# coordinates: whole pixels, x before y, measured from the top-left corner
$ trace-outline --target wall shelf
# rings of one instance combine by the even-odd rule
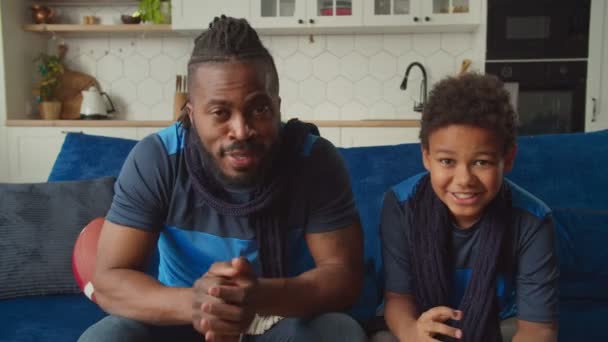
[[[72,24],[32,24],[28,25],[24,25],[23,29],[28,32],[51,33],[79,33],[83,32],[98,33],[113,33],[118,32],[133,33],[148,32],[169,33],[173,32],[171,24],[128,24],[106,25],[94,24],[96,25]]]
[[[6,121],[6,126],[13,127],[164,127],[168,126],[173,122],[160,120],[156,121],[115,120],[44,120],[28,119],[20,120],[10,119]],[[314,120],[310,121],[320,127],[359,127],[363,128],[370,127],[419,127],[419,120]]]

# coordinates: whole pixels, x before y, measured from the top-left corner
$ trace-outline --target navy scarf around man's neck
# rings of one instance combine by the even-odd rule
[[[283,277],[286,273],[287,256],[285,248],[286,238],[286,217],[289,201],[287,189],[296,168],[305,143],[309,134],[319,135],[318,129],[315,125],[292,119],[282,127],[278,152],[269,170],[253,191],[250,200],[244,203],[235,203],[231,202],[224,188],[213,174],[206,168],[200,139],[192,127],[187,132],[185,157],[186,165],[193,187],[201,196],[204,203],[222,215],[227,216],[248,217],[251,226],[255,230],[259,248],[259,254],[263,277]]]
[[[458,341],[473,342],[494,342],[502,340],[499,326],[498,301],[496,294],[496,286],[498,271],[510,272],[510,258],[511,196],[508,186],[504,182],[497,196],[486,208],[479,227],[480,238],[476,258],[473,262],[472,275],[458,308],[463,312],[463,320],[446,322],[463,330],[463,338]],[[412,260],[414,293],[420,314],[436,306],[449,306],[449,297],[451,292],[454,267],[454,256],[451,246],[452,219],[448,208],[437,196],[432,188],[428,173],[419,183],[415,195],[407,203],[412,213],[409,219],[412,232],[409,236],[410,260]],[[446,337],[442,341],[453,341]]]

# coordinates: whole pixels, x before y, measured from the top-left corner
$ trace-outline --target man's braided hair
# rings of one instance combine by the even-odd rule
[[[205,166],[204,148],[189,119],[187,113],[183,112],[179,120],[188,131],[185,158],[186,164],[193,188],[198,192],[204,203],[221,215],[236,217],[247,217],[250,226],[255,230],[262,276],[269,277],[281,277],[287,274],[287,218],[290,203],[289,190],[293,175],[298,168],[299,155],[309,134],[319,134],[315,126],[292,120],[282,128],[280,142],[277,150],[276,163],[260,180],[253,191],[250,200],[244,203],[236,203],[227,195],[223,185],[210,174]],[[255,30],[243,19],[222,16],[213,20],[208,30],[196,38],[194,48],[188,66],[189,90],[193,90],[197,81],[195,75],[198,67],[204,63],[221,63],[238,62],[255,63],[255,69],[264,72],[266,90],[273,96],[278,96],[279,86],[277,71],[272,57],[260,40]]]
[[[272,57],[261,41],[257,33],[245,19],[234,18],[223,15],[216,18],[209,24],[209,28],[198,36],[195,40],[195,44],[188,65],[188,82],[189,89],[193,89],[196,79],[195,75],[198,67],[203,63],[250,62],[257,62],[266,74],[266,83],[267,89],[270,93],[278,96],[279,90],[279,83],[277,71]],[[190,128],[190,121],[184,111],[178,119],[186,128]]]

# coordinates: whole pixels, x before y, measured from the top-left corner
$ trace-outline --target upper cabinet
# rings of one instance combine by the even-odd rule
[[[363,0],[310,0],[306,2],[308,8],[307,12],[309,16],[308,20],[311,25],[316,25],[322,27],[362,26],[363,22],[363,10],[362,8]]]
[[[444,25],[467,24],[481,24],[481,0],[420,0],[423,4],[421,19],[425,24]]]
[[[224,15],[242,18],[249,18],[250,11],[249,6],[250,1],[236,0],[172,0],[172,23],[173,29],[184,30],[202,30],[208,28],[209,23],[217,16]]]
[[[304,27],[308,26],[306,1],[302,0],[252,0],[251,4],[249,20],[252,25],[257,28],[275,28]]]
[[[316,33],[358,33],[399,31],[403,32],[414,31],[463,31],[474,30],[481,22],[481,0],[253,0],[249,1],[239,0],[173,0],[172,21],[174,30],[200,30],[206,28],[213,17],[223,14],[248,19],[252,25],[262,33]]]
[[[362,26],[363,22],[362,17],[362,8],[363,0],[253,0],[251,3],[251,9],[250,20],[253,26],[260,29],[288,28],[300,28],[304,30],[314,28],[351,27]]]
[[[421,30],[437,28],[444,29],[446,25],[450,25],[450,29],[457,29],[458,25],[465,29],[475,27],[481,23],[481,0],[370,0],[365,2],[364,15],[364,24],[367,26],[379,26],[386,27],[405,26],[413,29],[418,28]]]

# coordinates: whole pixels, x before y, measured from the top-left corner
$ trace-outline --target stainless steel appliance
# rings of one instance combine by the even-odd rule
[[[536,59],[588,58],[588,49],[589,25],[591,0],[488,0],[487,53],[487,60]]]
[[[584,131],[585,101],[587,61],[556,61],[552,62],[540,61],[511,61],[509,62],[486,63],[486,73],[493,74],[497,76],[505,82],[505,88],[510,92],[513,103],[519,118],[518,130],[520,135],[548,134]]]
[[[519,118],[519,135],[577,132],[584,131],[585,119],[585,99],[589,42],[590,0],[488,0],[486,73],[494,74],[505,82],[505,87],[511,94],[513,104]]]

